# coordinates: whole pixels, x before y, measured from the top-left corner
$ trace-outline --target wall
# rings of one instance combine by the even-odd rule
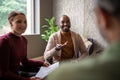
[[[53,0],[53,16],[57,17],[56,18],[57,23],[59,26],[59,17],[64,14],[66,14],[70,17],[71,21],[71,27],[73,28],[70,28],[74,31],[79,33],[80,34],[85,36],[86,37],[90,37],[94,39],[99,43],[103,42],[102,43],[103,48],[104,47],[108,46],[107,45],[103,39],[100,35],[99,32],[96,27],[97,26],[95,20],[96,22],[95,15],[93,10],[93,6],[94,6],[92,1],[94,0]]]
[[[30,58],[39,56],[43,55],[44,50],[46,45],[46,42],[42,39],[41,39],[40,35],[25,35],[26,39],[27,37],[28,43],[28,57]],[[44,18],[48,18],[52,17],[52,0],[40,0],[40,25],[46,24],[45,23]],[[40,30],[40,33],[44,32],[43,31],[42,27]],[[37,16],[36,14],[35,16]]]
[[[53,14],[56,18],[56,21],[58,25],[59,23],[59,18],[62,17],[60,16],[65,14],[68,15],[70,17],[71,21],[72,29],[77,32],[81,34],[83,34],[84,24],[83,25],[84,21],[84,3],[83,5],[84,1],[85,0],[53,0]]]

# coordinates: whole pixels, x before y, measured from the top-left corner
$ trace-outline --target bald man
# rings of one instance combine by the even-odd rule
[[[86,57],[87,55],[88,57],[88,53],[83,41],[80,35],[70,30],[71,26],[70,20],[68,16],[67,15],[63,15],[60,19],[60,30],[57,32],[51,35],[49,39],[48,43],[45,50],[44,55],[45,60],[49,60],[51,57],[53,61],[53,63],[56,62],[61,61],[59,62],[63,61],[67,61],[69,60],[78,58],[82,59]],[[81,53],[81,56],[79,57],[79,53]]]

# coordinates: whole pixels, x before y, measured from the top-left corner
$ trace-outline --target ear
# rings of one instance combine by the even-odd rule
[[[12,22],[10,20],[9,22],[10,26],[12,26]]]
[[[101,27],[105,29],[105,28],[109,28],[110,26],[109,27],[110,21],[109,14],[105,11],[104,10],[99,8],[99,12],[100,16],[98,15],[100,19],[100,23]]]

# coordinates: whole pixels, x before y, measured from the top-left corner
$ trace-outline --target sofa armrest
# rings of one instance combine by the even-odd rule
[[[39,57],[32,58],[32,60],[44,60],[44,57],[43,56],[39,56]]]

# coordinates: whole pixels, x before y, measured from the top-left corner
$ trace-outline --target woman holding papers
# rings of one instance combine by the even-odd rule
[[[46,63],[42,61],[37,61],[29,60],[27,57],[27,41],[25,37],[20,34],[24,33],[27,27],[27,22],[25,14],[21,12],[17,11],[12,11],[8,16],[8,20],[10,24],[11,28],[11,32],[8,33],[0,37],[0,80],[41,80],[40,78],[32,77],[24,77],[20,76],[18,72],[19,72],[19,69],[21,65],[27,67],[34,67],[49,66],[49,63]]]

